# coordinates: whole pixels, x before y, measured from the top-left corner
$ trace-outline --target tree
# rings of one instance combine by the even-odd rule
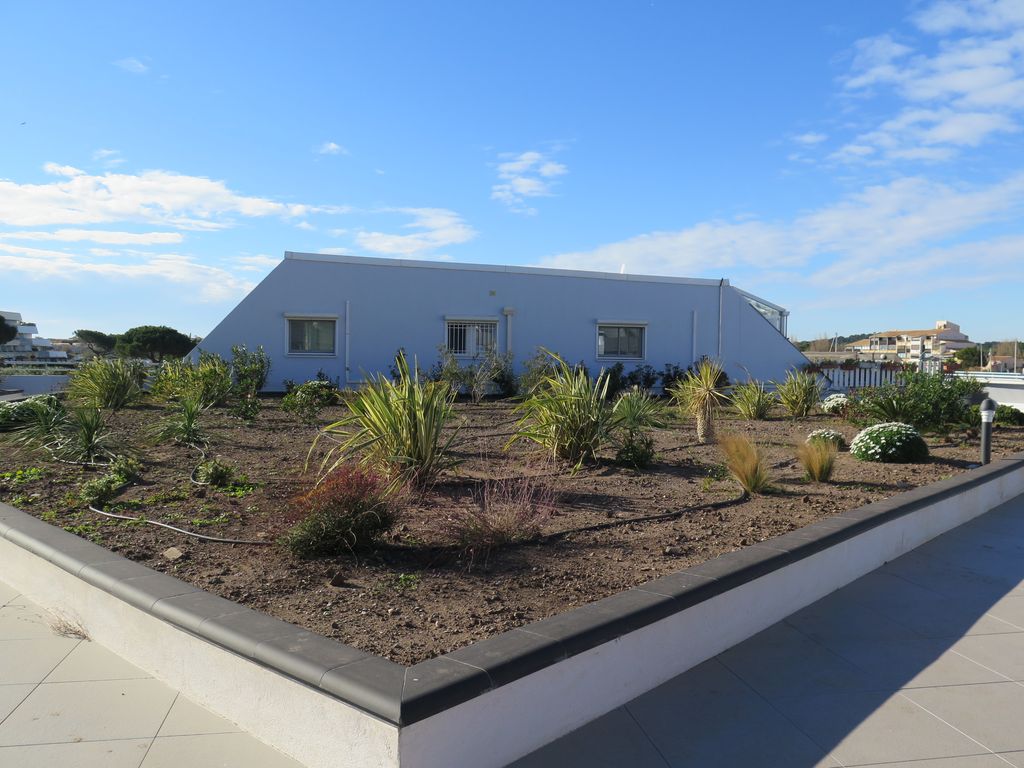
[[[183,357],[193,349],[195,342],[192,338],[174,329],[164,326],[140,326],[130,329],[116,338],[115,350],[119,355],[138,358],[145,357],[157,363],[165,357]]]
[[[108,334],[99,331],[84,329],[74,331],[74,335],[92,351],[94,355],[100,356],[107,355],[113,352],[118,338],[116,334]]]
[[[17,336],[18,330],[16,325],[9,324],[2,318],[0,318],[0,345],[5,344],[13,340]]]
[[[978,347],[968,347],[956,351],[954,356],[960,364],[967,368],[976,367],[980,367],[981,363],[980,356],[980,352]]]

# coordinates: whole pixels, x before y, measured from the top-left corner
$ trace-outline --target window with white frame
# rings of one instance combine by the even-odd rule
[[[456,356],[479,357],[497,350],[497,320],[446,319],[446,326],[447,349]]]
[[[288,317],[287,322],[288,344],[288,353],[296,355],[334,355],[336,351],[336,328],[337,320],[333,318],[314,318]]]
[[[641,324],[608,324],[600,323],[598,327],[597,354],[598,358],[643,359],[645,355],[646,326]]]

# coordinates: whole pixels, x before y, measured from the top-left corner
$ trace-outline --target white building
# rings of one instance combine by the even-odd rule
[[[924,355],[935,358],[949,358],[958,350],[977,345],[960,331],[959,325],[945,320],[939,320],[933,329],[893,330],[872,334],[869,338],[846,345],[845,350],[856,352],[865,357],[874,358],[884,356],[890,359],[918,360]]]
[[[68,352],[56,349],[50,339],[39,337],[37,326],[33,323],[24,322],[20,313],[0,311],[0,321],[8,325],[14,325],[17,329],[17,334],[14,339],[0,346],[0,360],[7,364],[32,363],[64,362],[68,361]]]

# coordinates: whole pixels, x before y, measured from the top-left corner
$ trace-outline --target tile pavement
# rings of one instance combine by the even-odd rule
[[[21,768],[231,768],[302,768],[299,764],[194,703],[96,643],[58,632],[59,622],[0,581],[0,765]]]
[[[886,565],[733,648],[515,763],[516,768],[627,766],[634,768],[695,768],[848,766],[899,768],[1024,768],[1024,500],[1022,496]]]

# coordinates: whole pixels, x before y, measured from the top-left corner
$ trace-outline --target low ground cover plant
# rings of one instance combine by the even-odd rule
[[[777,397],[774,392],[766,390],[762,382],[750,381],[733,386],[730,398],[730,403],[738,415],[747,420],[762,420],[768,417],[772,408],[778,401]]]
[[[850,453],[859,460],[886,463],[914,463],[924,461],[928,458],[929,453],[927,445],[917,430],[908,423],[886,422],[867,427],[857,434],[850,445]]]
[[[389,479],[368,468],[346,462],[336,467],[311,490],[293,501],[289,514],[296,520],[282,540],[295,556],[303,558],[328,557],[351,552],[369,546],[394,526],[401,508],[401,495],[395,491]]]
[[[72,372],[68,380],[67,391],[69,400],[86,407],[117,410],[137,403],[142,397],[146,371],[141,362],[123,359],[95,358],[82,364]]]
[[[798,447],[797,456],[809,480],[818,483],[828,482],[832,475],[837,454],[837,444],[831,440],[818,439],[808,441]]]
[[[775,384],[778,398],[786,412],[794,419],[807,417],[820,401],[823,387],[816,374],[802,371],[790,371],[783,382]]]
[[[741,486],[746,495],[756,495],[766,492],[770,487],[771,480],[766,463],[757,447],[748,438],[738,435],[729,435],[722,438],[720,446],[726,457],[726,467]]]
[[[729,399],[726,390],[728,379],[720,363],[707,359],[701,359],[694,369],[687,371],[683,378],[675,381],[668,389],[668,394],[683,414],[695,420],[698,443],[703,444],[715,441],[715,413]]]
[[[444,382],[422,381],[417,373],[412,373],[403,354],[395,361],[400,375],[394,380],[379,374],[347,398],[349,415],[321,429],[311,447],[307,460],[324,440],[331,444],[320,464],[320,477],[325,477],[344,463],[355,457],[363,464],[388,477],[416,487],[423,487],[433,482],[442,471],[459,463],[450,453],[459,430],[453,430],[446,438],[444,432],[452,417],[455,392]]]
[[[230,487],[234,479],[234,469],[214,458],[202,461],[196,468],[193,476],[195,481],[200,484],[207,485],[217,488],[223,488]]]
[[[103,475],[83,483],[79,488],[78,497],[85,504],[96,507],[102,507],[114,498],[126,487],[140,478],[143,466],[135,458],[124,456],[117,456],[111,461],[108,471]]]
[[[606,402],[607,392],[607,378],[603,370],[594,381],[580,366],[572,367],[556,355],[550,354],[555,368],[535,384],[531,394],[514,409],[520,416],[515,433],[507,445],[520,440],[530,441],[544,448],[553,459],[570,462],[576,468],[596,459],[596,454],[609,438],[613,427],[612,413]]]

